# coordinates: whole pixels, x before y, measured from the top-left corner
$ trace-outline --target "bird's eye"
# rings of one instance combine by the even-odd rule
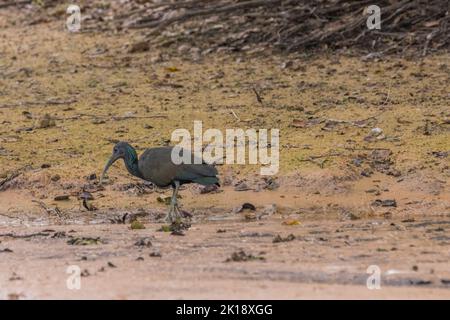
[[[118,150],[116,149],[118,148],[114,148],[113,152],[114,150],[114,153],[117,153]]]

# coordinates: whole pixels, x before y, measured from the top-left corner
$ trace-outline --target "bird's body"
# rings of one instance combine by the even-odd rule
[[[112,156],[106,165],[102,175],[101,181],[110,166],[118,159],[123,159],[126,167],[129,173],[142,179],[151,182],[157,186],[162,188],[172,186],[174,190],[172,198],[170,210],[167,219],[172,220],[172,213],[179,214],[176,196],[180,185],[190,183],[196,183],[204,185],[219,185],[219,180],[217,177],[218,172],[214,166],[196,161],[194,161],[194,156],[191,152],[191,159],[190,163],[175,164],[172,160],[172,155],[173,147],[158,147],[146,149],[142,154],[139,159],[135,150],[132,146],[125,142],[120,142],[115,145]],[[181,157],[186,150],[181,149],[180,155]]]
[[[138,163],[138,167],[143,179],[154,183],[159,187],[166,187],[172,185],[174,181],[179,181],[180,185],[188,183],[196,183],[205,185],[218,183],[217,175],[218,173],[216,168],[210,165],[204,164],[174,164],[171,159],[171,156],[173,147],[158,147],[145,150],[143,154],[140,157]]]

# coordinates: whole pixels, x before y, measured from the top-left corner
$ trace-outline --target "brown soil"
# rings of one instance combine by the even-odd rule
[[[102,298],[125,299],[141,298],[198,299],[242,299],[349,298],[357,299],[386,298],[450,298],[449,282],[450,278],[448,254],[449,239],[446,232],[450,224],[449,216],[419,218],[404,220],[379,218],[367,220],[331,220],[327,218],[305,218],[300,225],[283,225],[280,217],[254,222],[246,222],[233,214],[226,219],[197,223],[183,236],[175,236],[165,232],[158,232],[159,225],[151,223],[142,230],[132,230],[126,225],[77,225],[29,227],[22,226],[2,228],[4,232],[11,232],[17,235],[42,233],[22,240],[2,235],[1,249],[8,248],[14,252],[0,254],[5,258],[0,261],[2,298],[18,296],[22,298]],[[70,265],[79,265],[83,274],[80,290],[68,290],[65,284],[69,275],[65,272]],[[381,290],[369,290],[366,286],[368,266],[376,264],[381,269]],[[69,238],[100,237],[102,243],[83,246],[67,244]],[[227,261],[232,254],[241,250],[257,259],[248,261]],[[150,237],[152,246],[140,248],[134,244],[143,237]],[[288,242],[272,243],[278,234],[283,238],[292,233],[296,238]],[[53,238],[57,232],[66,232],[62,237]],[[149,256],[157,251],[162,257]]]
[[[26,26],[12,25],[7,11],[0,13],[0,298],[118,298],[198,298],[450,298],[450,266],[449,117],[449,55],[441,54],[414,61],[394,57],[378,61],[364,61],[356,57],[322,56],[307,60],[297,56],[264,58],[244,55],[202,56],[199,60],[162,51],[128,54],[127,46],[135,34],[67,34],[57,22]],[[102,188],[96,178],[86,179],[95,172],[98,177],[115,140],[127,140],[141,151],[147,147],[167,144],[174,128],[192,128],[193,120],[202,120],[205,128],[279,128],[281,133],[280,172],[271,182],[258,175],[258,166],[225,165],[219,168],[223,186],[218,192],[202,194],[200,186],[190,186],[181,191],[181,207],[192,214],[192,227],[181,236],[159,231],[166,207],[156,199],[170,195],[170,190],[154,190],[128,175],[120,163],[110,169],[110,182]],[[68,290],[66,284],[68,265],[79,265],[84,272],[81,290]],[[366,289],[368,266],[377,264],[381,271],[381,290]],[[93,194],[96,211],[86,211],[78,197],[84,188]],[[99,237],[102,241],[84,246],[66,243],[79,237]],[[241,250],[255,258],[248,261],[225,261]],[[377,139],[366,138],[374,127],[381,127],[384,136]],[[153,246],[141,248],[134,245],[141,237],[149,237]],[[256,205],[256,211],[236,212],[245,201]],[[131,231],[130,222],[137,217],[147,228]],[[293,233],[295,240],[273,243],[278,234],[284,239]],[[234,190],[244,180],[250,191]],[[396,206],[378,205],[385,200],[396,200]],[[263,96],[263,104],[257,102],[253,87]],[[70,197],[65,201],[53,200],[62,194]],[[162,257],[149,256],[158,251]]]

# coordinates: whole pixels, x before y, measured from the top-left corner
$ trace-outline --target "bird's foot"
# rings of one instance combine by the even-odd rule
[[[173,220],[174,219],[170,216],[172,215],[167,214],[165,218],[164,219],[165,222],[169,224],[171,224]]]
[[[175,204],[171,205],[168,213],[165,218],[165,221],[170,224],[181,224],[185,223],[186,217],[186,216],[179,207],[178,204]]]
[[[177,203],[176,205],[175,203],[174,207],[174,211],[173,209],[175,219],[182,219],[183,217],[181,213],[181,211]]]

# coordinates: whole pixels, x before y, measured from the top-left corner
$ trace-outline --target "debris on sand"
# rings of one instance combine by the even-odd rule
[[[247,202],[238,207],[233,211],[236,213],[240,213],[244,211],[244,210],[248,210],[255,211],[256,209],[256,207],[252,204]]]
[[[378,206],[385,207],[397,207],[397,204],[395,199],[387,199],[385,200],[377,199],[370,204],[373,206],[375,206],[380,207]]]
[[[273,237],[273,234],[268,232],[244,232],[246,231],[239,233],[239,237],[248,237],[252,238],[257,237]]]
[[[254,211],[256,210],[256,208],[253,204],[249,203],[245,203],[242,205],[241,212],[243,208],[244,209],[248,209]]]
[[[93,173],[89,174],[86,178],[86,180],[91,181],[97,180],[97,176],[96,173]]]
[[[273,240],[273,243],[288,242],[295,240],[296,237],[292,234],[287,235],[289,236],[283,238],[281,235],[277,235]]]
[[[233,252],[230,258],[229,258],[224,262],[242,262],[246,261],[259,260],[263,261],[266,259],[265,258],[261,256],[257,256],[250,254],[249,254],[242,250],[238,250],[240,251]]]
[[[0,180],[0,191],[5,190],[8,188],[8,184],[21,175],[21,172],[17,171],[15,172],[14,172],[8,176],[4,177],[6,178],[2,180]]]
[[[93,204],[88,201],[84,199],[82,203],[84,208],[89,211],[94,211],[98,210]]]
[[[115,217],[109,218],[109,221],[114,224],[125,224],[126,222],[126,220],[129,215],[130,214],[126,212],[126,213],[120,215]]]
[[[265,177],[263,178],[264,184],[265,184],[263,188],[269,190],[274,190],[278,189],[280,185],[274,178],[270,177]]]
[[[78,196],[78,199],[83,200],[90,201],[94,200],[94,197],[90,192],[84,191]]]
[[[393,153],[390,149],[377,149],[373,150],[369,157],[370,162],[371,160],[371,166],[377,171],[389,175],[396,177],[401,176],[401,172],[394,167],[394,163],[391,158]]]
[[[140,238],[136,243],[135,241],[135,246],[144,247],[151,247],[152,245],[152,243],[150,237],[142,237],[144,238]]]
[[[114,216],[108,219],[111,223],[116,224],[126,224],[130,223],[130,224],[134,221],[140,218],[145,218],[149,216],[153,212],[146,211],[141,208],[137,208],[136,212],[132,212],[118,213],[114,218]]]
[[[154,251],[150,253],[149,256],[152,257],[162,257],[162,254],[158,251]]]
[[[91,275],[89,271],[90,270],[85,269],[81,272],[80,276],[81,274],[81,277],[87,277]]]
[[[382,140],[386,138],[384,134],[383,135],[383,131],[381,128],[375,127],[377,128],[372,128],[368,136],[367,136],[363,139],[368,142],[372,142]]]
[[[3,249],[0,249],[0,253],[12,253],[13,251],[11,249],[7,248]]]
[[[266,205],[261,212],[258,218],[261,218],[265,216],[271,216],[276,213],[277,213],[278,209],[277,205],[275,204],[269,204],[271,205]]]
[[[170,226],[171,234],[172,235],[184,236],[184,231],[189,229],[192,226],[188,223],[184,222],[180,219],[176,219]]]
[[[23,280],[23,278],[16,273],[14,271],[9,279],[9,281],[16,281]]]
[[[184,235],[184,231],[189,229],[191,226],[189,223],[185,222],[180,219],[177,219],[169,225],[164,225],[157,231],[167,232],[171,232],[171,235]]]
[[[432,154],[431,155],[437,158],[447,158],[449,156],[450,152],[450,151],[445,151],[447,152],[441,151],[434,151],[430,153]]]
[[[66,236],[66,232],[64,231],[59,231],[61,232],[56,232],[50,237],[53,238],[65,238]]]
[[[59,218],[63,218],[63,212],[56,206],[53,208],[47,207],[47,206],[44,202],[37,200],[32,200],[32,202],[37,203],[47,214],[51,215],[56,216]]]
[[[95,199],[94,198],[92,194],[90,192],[83,190],[83,191],[78,197],[78,199],[82,200],[82,204],[85,209],[89,211],[94,211],[98,209],[93,205],[89,202]]]
[[[180,215],[184,218],[192,218],[193,216],[193,214],[185,210],[180,210]]]
[[[91,237],[75,237],[67,241],[67,244],[72,245],[83,245],[81,246],[88,245],[96,245],[105,243],[100,239],[100,237],[95,238]]]
[[[55,121],[49,114],[45,114],[43,118],[41,119],[39,123],[38,128],[45,129],[43,128],[48,128],[56,126],[56,122]]]
[[[215,193],[219,193],[224,191],[220,189],[219,188],[217,185],[207,185],[200,189],[200,194]]]
[[[247,221],[252,221],[257,220],[258,217],[257,216],[255,212],[246,212],[244,215],[244,219]]]
[[[154,185],[149,182],[145,181],[141,183],[129,183],[114,185],[112,188],[113,190],[126,192],[127,194],[131,195],[140,196],[152,193],[154,192]]]
[[[245,220],[250,221],[256,220],[258,217],[255,211],[256,211],[256,207],[252,204],[247,202],[238,207],[233,210],[234,213],[244,213],[244,216]]]
[[[241,183],[236,184],[234,188],[235,191],[247,191],[252,189],[244,182],[239,182]]]
[[[185,233],[181,230],[175,230],[171,232],[171,235],[180,236],[185,236]]]

